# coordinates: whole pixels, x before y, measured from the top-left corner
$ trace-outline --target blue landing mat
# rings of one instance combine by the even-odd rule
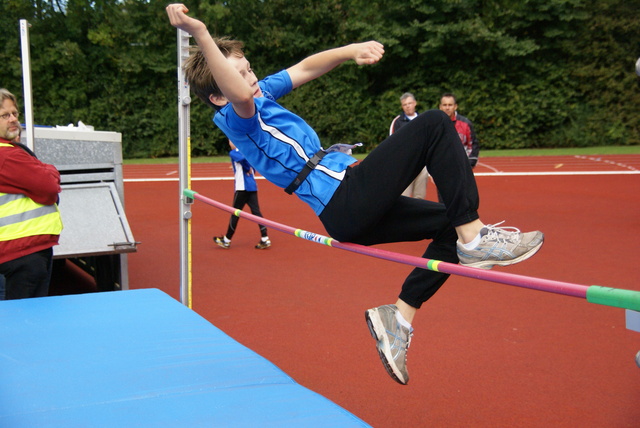
[[[7,301],[0,301],[0,427],[317,427],[368,427],[363,421],[324,397],[300,385],[269,361],[237,342],[194,312],[158,289],[135,290]]]

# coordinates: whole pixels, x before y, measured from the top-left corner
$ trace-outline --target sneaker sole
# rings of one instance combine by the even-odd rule
[[[461,262],[460,264],[467,267],[472,267],[484,269],[490,269],[494,266],[506,266],[524,261],[536,254],[544,243],[542,240],[537,246],[533,248],[528,252],[514,259],[506,260],[502,261],[498,260],[491,260],[481,261],[473,263],[465,264]]]
[[[225,246],[215,241],[213,242],[221,248],[226,249],[228,249],[226,250],[230,249],[230,246]]]
[[[377,343],[377,350],[384,367],[393,380],[403,385],[407,385],[408,379],[404,381],[404,378],[394,365],[389,362],[394,360],[390,356],[390,346],[386,334],[386,330],[378,314],[377,308],[365,311],[365,316],[370,333]],[[383,346],[380,346],[381,341]],[[385,354],[388,353],[389,357]]]

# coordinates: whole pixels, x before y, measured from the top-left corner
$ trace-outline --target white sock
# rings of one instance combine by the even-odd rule
[[[410,329],[412,328],[411,324],[407,321],[405,319],[400,312],[401,311],[396,311],[396,318],[399,323],[403,326],[408,329]]]
[[[224,235],[223,240],[225,243],[229,243],[232,241],[229,239],[225,236]]]
[[[476,248],[479,244],[482,238],[480,234],[478,234],[473,240],[468,243],[464,244],[462,244],[462,247],[467,250],[472,250]]]
[[[264,242],[265,242],[269,241],[269,237],[261,237],[261,241]]]

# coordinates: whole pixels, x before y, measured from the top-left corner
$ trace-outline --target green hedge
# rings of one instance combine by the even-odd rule
[[[473,121],[484,149],[571,147],[640,144],[640,78],[634,73],[640,30],[636,4],[622,0],[560,0],[514,1],[444,0],[439,2],[335,0],[299,2],[279,0],[231,0],[220,2],[196,0],[187,3],[194,15],[206,21],[212,31],[244,40],[252,66],[260,77],[291,65],[313,52],[357,41],[376,39],[385,44],[385,58],[372,68],[348,63],[280,100],[316,128],[325,146],[340,142],[362,142],[369,150],[386,137],[391,119],[400,112],[398,96],[407,91],[415,93],[421,110],[436,108],[442,92],[454,92],[459,98],[459,111]],[[0,85],[22,97],[22,73],[20,59],[19,18],[30,22],[34,117],[39,125],[64,125],[81,121],[98,129],[121,132],[126,158],[176,156],[177,148],[176,30],[169,25],[164,9],[166,3],[155,0],[6,0],[0,3],[0,63]],[[191,110],[192,151],[196,157],[227,153],[226,139],[211,122],[212,111],[194,97]]]

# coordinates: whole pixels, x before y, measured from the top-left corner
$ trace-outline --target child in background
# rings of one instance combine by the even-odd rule
[[[249,205],[251,213],[256,216],[263,217],[260,210],[257,191],[257,186],[254,169],[231,141],[228,141],[231,149],[230,153],[234,173],[235,192],[232,206],[237,209],[242,210],[245,205]],[[213,238],[214,242],[219,246],[226,249],[230,248],[232,238],[235,232],[239,220],[239,216],[231,215],[227,231],[224,236]],[[270,247],[271,243],[267,233],[267,228],[263,225],[259,225],[261,239],[255,247],[257,249],[266,249]]]

